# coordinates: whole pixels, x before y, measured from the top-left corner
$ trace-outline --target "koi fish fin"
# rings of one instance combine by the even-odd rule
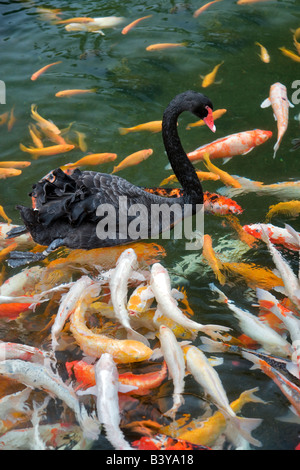
[[[251,152],[255,147],[254,145],[253,147],[252,147],[241,154],[244,155],[245,155]]]
[[[212,367],[216,367],[223,364],[224,363],[224,359],[223,358],[211,357],[207,359],[209,360],[208,361]]]
[[[198,348],[205,352],[214,352],[212,353],[219,352],[225,352],[228,350],[228,346],[222,342],[220,341],[215,341],[209,338],[203,337],[201,337],[202,345]]]
[[[273,150],[274,150],[273,158],[277,157],[276,156],[277,151],[278,151],[280,145],[280,141],[277,141],[275,145],[274,146]]]
[[[294,108],[295,107],[294,104],[293,104],[288,100],[289,107]]]
[[[97,396],[97,390],[96,386],[91,386],[93,387],[90,387],[84,390],[77,390],[76,394],[77,393],[79,395],[93,395]]]
[[[229,300],[228,299],[225,294],[212,283],[210,283],[209,286],[212,291],[217,293],[218,295],[219,293],[219,297],[216,301],[220,303],[228,303]]]
[[[149,341],[141,334],[130,328],[126,328],[127,332],[127,335],[128,339],[135,341],[138,341],[144,344],[148,347],[150,347]]]
[[[254,438],[251,434],[251,432],[255,429],[261,424],[262,420],[263,419],[257,418],[245,418],[236,416],[231,418],[230,417],[231,422],[237,427],[241,435],[251,444],[257,447],[261,447],[261,442]]]
[[[270,106],[271,106],[271,102],[269,98],[267,98],[261,103],[260,107],[262,108],[266,108]]]
[[[290,374],[291,374],[297,378],[298,380],[299,378],[299,368],[297,364],[293,362],[289,362],[286,366],[286,368]]]
[[[273,113],[274,120],[277,121],[277,118],[275,114]]]
[[[118,384],[118,389],[120,393],[125,393],[138,389],[138,387],[137,386],[124,384],[123,383],[119,381]]]
[[[176,300],[180,300],[184,298],[184,294],[182,292],[175,288],[174,287],[171,291],[172,297]]]
[[[260,398],[255,395],[255,392],[259,391],[259,387],[255,387],[255,388],[244,391],[240,396],[240,398],[244,400],[246,402],[251,402],[256,403],[267,404],[270,402],[267,402]]]
[[[155,360],[159,359],[163,357],[163,354],[161,348],[155,348],[153,351],[152,355],[150,357],[151,360]]]
[[[229,161],[230,161],[232,157],[227,157],[229,158],[223,158],[223,164],[225,164]]]

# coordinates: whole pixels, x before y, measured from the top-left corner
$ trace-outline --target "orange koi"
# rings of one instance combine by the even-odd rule
[[[236,188],[240,188],[241,184],[233,177],[228,173],[221,169],[211,163],[209,156],[209,154],[204,154],[203,159],[205,165],[208,170],[216,174],[220,177],[220,179],[226,186],[230,186]]]
[[[237,4],[241,5],[245,4],[249,4],[261,2],[267,1],[269,0],[238,0],[237,3]]]
[[[29,125],[29,132],[32,139],[33,143],[36,148],[40,148],[44,147],[44,145],[41,138],[39,133],[34,125]]]
[[[266,142],[272,136],[272,132],[270,131],[255,129],[256,130],[247,131],[234,134],[216,140],[209,144],[204,145],[187,154],[190,161],[195,163],[203,159],[204,154],[208,152],[210,159],[219,158],[223,158],[227,160],[236,155],[245,155],[258,146]]]
[[[16,119],[14,113],[14,105],[12,109],[11,109],[7,123],[7,127],[8,131],[11,131],[16,121]]]
[[[217,278],[221,285],[225,285],[226,279],[224,275],[221,271],[223,266],[222,263],[215,253],[212,246],[212,239],[210,235],[206,234],[203,237],[203,248],[202,255],[204,259],[209,265],[215,274]]]
[[[129,394],[140,395],[140,396],[149,394],[150,390],[159,386],[167,377],[167,366],[165,362],[163,362],[162,366],[158,371],[141,374],[134,374],[130,372],[120,373],[119,376],[119,381],[123,384],[137,387],[137,388],[124,393]],[[65,364],[70,378],[74,374],[78,385],[77,389],[91,387],[96,385],[94,365],[85,362],[82,360],[78,361],[68,362]]]
[[[198,9],[194,12],[193,17],[196,18],[204,11],[208,9],[211,5],[217,2],[222,1],[220,0],[214,0],[212,1],[207,3]]]
[[[220,109],[213,111],[212,116],[214,120],[214,121],[224,115],[227,111],[227,109]],[[186,128],[188,130],[194,127],[204,126],[205,124],[205,123],[202,119],[193,123],[188,124]]]
[[[54,65],[56,65],[62,63],[62,61],[58,61],[53,63],[52,63],[45,66],[39,69],[39,70],[32,74],[31,79],[33,81],[37,80],[41,75],[51,67]]]
[[[12,219],[9,218],[6,214],[2,205],[0,205],[0,216],[9,224],[11,224],[12,220]]]
[[[211,85],[215,82],[216,75],[221,65],[223,65],[224,61],[223,60],[220,64],[216,65],[210,73],[203,77],[204,76],[200,76],[202,79],[202,87],[205,88]],[[216,0],[219,1],[221,0]]]
[[[52,122],[48,120],[47,120],[38,114],[37,109],[37,105],[33,104],[31,106],[31,116],[34,120],[38,122],[40,127],[44,129],[49,129],[52,133],[56,134],[60,134],[61,132],[59,128]]]
[[[269,206],[269,210],[266,216],[266,221],[269,221],[272,217],[280,215],[286,215],[290,217],[296,217],[299,215],[300,211],[300,201],[298,200],[290,200],[292,201],[281,202],[277,204]]]
[[[117,154],[113,153],[100,153],[98,154],[91,154],[84,157],[74,163],[69,163],[61,167],[62,170],[79,167],[87,165],[97,165],[107,163],[113,161],[117,158]]]
[[[187,46],[187,43],[185,42],[181,42],[183,43],[159,43],[150,45],[146,47],[146,50],[149,51],[154,51],[172,48],[183,47]]]
[[[60,20],[55,23],[57,24],[62,24],[79,23],[89,23],[94,21],[94,19],[89,17],[76,17],[72,18],[64,20]]]
[[[298,38],[300,34],[300,28],[298,28],[294,33],[293,38],[294,44],[296,48],[299,55],[300,57],[300,43],[298,42]]]
[[[8,304],[1,304],[0,307],[0,318],[9,321],[14,320],[19,317],[20,314],[24,312],[29,310],[32,303],[10,303]]]
[[[156,121],[152,121],[140,124],[136,126],[130,127],[129,128],[121,127],[119,129],[120,134],[123,135],[134,132],[147,131],[154,133],[160,132],[162,129],[162,122],[163,121],[160,120]]]
[[[78,147],[84,152],[88,151],[87,150],[87,145],[85,141],[86,135],[84,133],[77,131],[75,131],[78,137]]]
[[[75,95],[91,93],[95,93],[97,90],[97,88],[94,88],[90,89],[74,89],[64,90],[60,91],[55,94],[56,97],[70,97]]]
[[[112,174],[124,169],[130,166],[136,165],[140,163],[145,160],[153,154],[153,150],[151,149],[144,149],[146,150],[141,150],[134,153],[130,155],[123,160],[118,165],[113,168]]]
[[[235,229],[238,235],[240,240],[245,243],[251,248],[257,245],[258,242],[256,237],[250,232],[249,232],[244,228],[245,226],[242,227],[240,223],[239,222],[238,218],[232,215],[228,215],[227,217],[226,215],[226,219],[232,228]]]
[[[260,56],[261,60],[265,63],[269,63],[270,61],[270,56],[267,50],[263,45],[258,42],[255,42],[255,45],[258,45],[260,48]]]
[[[122,29],[121,33],[125,35],[126,34],[140,22],[143,20],[147,19],[152,17],[154,15],[148,15],[137,19],[133,21]]]
[[[196,171],[196,173],[200,181],[205,181],[209,180],[216,181],[220,179],[219,175],[216,174],[211,172],[203,171]],[[171,175],[163,180],[160,184],[160,186],[163,186],[170,183],[177,183],[178,181],[176,175]]]
[[[293,103],[290,103],[287,97],[287,91],[286,87],[282,84],[277,82],[271,86],[269,96],[269,97],[261,103],[261,108],[265,108],[269,106],[272,106],[275,118],[277,121],[278,136],[277,141],[274,147],[274,153],[273,157],[274,159],[278,150],[283,137],[287,129],[288,125],[289,111],[289,107],[294,107]]]
[[[27,161],[0,161],[0,168],[15,168],[22,169],[31,165],[31,162]]]
[[[21,170],[13,168],[0,168],[0,179],[4,179],[6,178],[20,175],[22,172]]]
[[[62,145],[56,145],[47,147],[35,148],[31,147],[27,147],[20,143],[20,149],[25,152],[29,153],[34,157],[32,158],[37,158],[41,156],[50,156],[68,152],[75,148],[75,146],[70,144]]]
[[[9,112],[6,112],[0,115],[0,126],[5,125],[3,124],[7,123],[8,118],[9,114]]]
[[[283,54],[284,55],[290,58],[294,61],[296,62],[300,62],[300,56],[296,54],[288,49],[284,47],[280,47],[279,49]]]

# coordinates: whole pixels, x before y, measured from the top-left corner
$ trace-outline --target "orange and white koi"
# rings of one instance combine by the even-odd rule
[[[254,368],[258,368],[265,374],[272,379],[289,401],[292,406],[292,410],[299,418],[300,414],[300,388],[292,382],[284,375],[267,362],[261,358],[249,352],[244,351],[242,354],[244,358],[254,363]]]
[[[133,21],[123,28],[121,32],[124,36],[126,34],[132,29],[139,23],[143,20],[147,19],[152,17],[154,15],[146,15],[148,16],[144,16]]]
[[[205,88],[213,84],[215,81],[216,76],[219,69],[224,62],[223,60],[220,64],[216,65],[210,73],[204,76],[200,75],[200,76],[202,79],[202,87]],[[221,0],[216,0],[219,1]]]
[[[262,345],[267,352],[284,357],[291,357],[293,350],[291,344],[256,316],[249,312],[238,307],[220,290],[215,285],[211,284],[210,285],[211,290],[219,295],[219,299],[216,301],[225,303],[237,319],[241,328],[244,333]]]
[[[56,93],[55,96],[60,98],[63,97],[70,97],[76,95],[86,94],[90,93],[94,93],[98,90],[95,88],[91,88],[93,89],[73,89],[63,90]]]
[[[171,426],[166,426],[161,428],[160,431],[165,434],[185,440],[194,444],[200,444],[212,447],[217,439],[222,433],[226,433],[228,438],[227,426],[227,422],[222,412],[216,411],[214,414],[206,419],[194,419],[184,426],[179,427],[176,422]],[[267,403],[254,394],[259,390],[258,387],[242,392],[237,399],[230,403],[230,406],[237,415],[247,403],[257,403],[265,404]]]
[[[184,391],[185,365],[184,357],[182,347],[178,342],[172,330],[162,324],[159,329],[159,336],[161,347],[161,351],[168,368],[169,374],[173,382],[173,405],[168,411],[164,412],[164,415],[175,419],[176,412],[183,403],[184,405],[184,399],[182,395]]]
[[[238,215],[243,212],[243,208],[234,200],[216,193],[204,192],[204,209],[205,213],[209,213],[217,215],[237,214]]]
[[[128,284],[129,279],[133,272],[133,270],[137,265],[137,256],[135,252],[132,248],[123,251],[118,260],[115,268],[112,272],[109,282],[112,305],[114,309],[116,318],[125,329],[126,329],[128,338],[136,341],[140,341],[149,347],[149,341],[142,335],[134,330],[131,326],[129,320],[129,314],[126,306],[127,302]]]
[[[76,147],[75,146],[71,144],[57,145],[46,147],[39,148],[27,147],[20,143],[20,148],[21,150],[30,154],[34,157],[32,158],[37,158],[41,156],[51,156],[59,154],[68,152],[74,149]],[[18,171],[20,170],[15,170]]]
[[[104,35],[102,29],[109,28],[113,28],[120,24],[124,21],[123,17],[110,16],[106,17],[102,17],[92,18],[92,21],[74,21],[70,23],[66,24],[65,29],[68,31],[82,31],[98,33]]]
[[[202,450],[212,450],[204,445],[197,445],[189,442],[182,439],[177,439],[161,434],[157,434],[151,437],[144,436],[138,440],[132,442],[132,446],[138,450],[147,450],[164,451],[168,450],[179,451],[189,451],[193,450],[197,451]]]
[[[146,150],[141,150],[134,153],[128,156],[124,159],[116,166],[114,168],[112,173],[115,173],[128,167],[139,164],[140,163],[148,158],[153,154],[153,150],[151,149],[144,149]]]
[[[287,129],[288,125],[289,111],[289,107],[294,107],[293,103],[290,103],[287,97],[287,90],[285,86],[278,82],[273,84],[270,88],[269,97],[261,103],[261,107],[264,108],[271,106],[273,110],[275,118],[277,121],[278,136],[277,141],[274,147],[274,153],[273,157],[274,159],[278,150],[283,137]]]
[[[208,170],[216,174],[220,177],[220,179],[226,186],[230,186],[236,188],[240,188],[241,184],[232,176],[228,173],[211,163],[208,152],[207,154],[204,154],[203,159],[205,165]]]
[[[45,364],[51,360],[51,354],[36,347],[31,346],[20,343],[6,342],[0,342],[0,354],[1,360],[12,359],[19,359],[23,361],[27,361],[40,364]]]
[[[41,68],[33,74],[32,73],[31,80],[33,81],[37,80],[39,77],[51,67],[54,65],[56,65],[62,63],[62,61],[58,61],[53,63],[52,63],[45,66]]]
[[[162,314],[184,327],[195,332],[200,331],[214,338],[220,337],[220,332],[229,330],[229,328],[218,325],[203,325],[188,318],[181,311],[171,293],[171,283],[168,271],[159,263],[155,263],[151,268],[150,286],[155,296],[157,302],[158,308],[156,312],[156,317],[158,317]]]
[[[259,224],[251,224],[243,226],[243,230],[261,241],[262,237],[263,231],[267,233],[268,238],[270,239],[271,243],[281,245],[288,249],[295,251],[299,251],[299,246],[295,240],[293,235],[285,228],[280,227],[269,224],[257,223]]]
[[[212,1],[211,1],[207,3],[198,9],[194,12],[193,17],[196,18],[213,4],[222,0],[214,0]]]
[[[0,287],[0,295],[11,296],[15,296],[32,294],[34,292],[36,285],[39,280],[43,270],[44,269],[38,266],[34,266],[30,268],[26,268],[20,272],[8,278]]]
[[[280,215],[286,215],[290,217],[296,217],[299,215],[300,211],[300,201],[298,200],[290,200],[292,201],[288,201],[277,203],[279,204],[271,205],[269,208],[269,210],[266,216],[266,221],[269,221],[272,217]]]
[[[214,120],[214,121],[219,118],[223,116],[227,111],[227,109],[218,109],[214,111],[213,110],[212,116]],[[186,130],[188,130],[195,127],[204,126],[205,124],[205,123],[202,119],[195,122],[187,124]]]
[[[125,340],[113,339],[101,334],[94,333],[86,326],[85,319],[85,313],[87,309],[87,297],[89,294],[89,289],[94,289],[92,285],[84,294],[82,294],[77,304],[75,309],[70,318],[70,329],[75,339],[84,353],[93,357],[100,357],[103,353],[107,352],[113,356],[114,360],[118,363],[128,363],[137,362],[149,359],[153,351],[147,346],[140,341],[132,340]]]
[[[231,188],[223,187],[218,189],[218,192],[223,195],[231,197],[249,193],[250,192],[255,192],[257,196],[262,196],[266,194],[274,196],[278,198],[287,200],[300,198],[300,181],[292,181],[280,182],[272,184],[267,184],[267,185],[262,182],[252,180],[247,178],[234,175],[234,178],[241,184],[241,188]]]
[[[143,285],[137,287],[130,296],[127,305],[127,309],[130,315],[136,314],[138,315],[144,312],[149,309],[155,298],[153,293],[151,289],[148,285]]]
[[[270,56],[267,50],[263,45],[258,42],[255,42],[255,46],[256,45],[260,47],[260,55],[259,55],[261,59],[264,63],[269,63],[270,61]]]
[[[117,154],[113,153],[101,153],[97,154],[93,154],[87,155],[84,157],[73,163],[69,163],[62,166],[61,168],[63,171],[67,169],[80,167],[82,166],[97,165],[107,163],[113,161],[117,158]]]
[[[127,128],[123,127],[118,128],[121,135],[125,135],[129,133],[145,131],[148,131],[154,133],[161,132],[162,128],[162,123],[161,119],[156,121],[151,121],[144,123],[131,127]]]
[[[225,137],[214,141],[209,144],[204,145],[187,154],[190,161],[195,163],[203,159],[204,154],[208,153],[211,159],[218,158],[222,158],[226,161],[236,155],[245,155],[251,151],[256,147],[264,143],[273,135],[271,131],[256,129],[255,130],[247,131],[234,134]]]
[[[66,385],[58,375],[51,371],[50,367],[17,359],[8,359],[0,362],[0,376],[16,380],[29,387],[42,389],[62,400],[67,406],[73,410],[85,436],[93,440],[97,439],[100,431],[98,420],[94,416],[89,416],[85,407],[81,405],[75,393],[71,387]]]
[[[251,435],[251,432],[261,424],[262,420],[254,418],[248,418],[238,417],[230,406],[229,401],[219,376],[214,367],[209,362],[204,353],[196,347],[191,345],[184,347],[184,351],[187,369],[192,374],[194,378],[204,389],[219,409],[225,416],[239,431],[242,436],[249,442],[255,446],[261,446],[261,443]]]
[[[68,292],[62,296],[60,304],[53,324],[51,330],[51,342],[52,350],[55,351],[58,345],[58,339],[59,335],[63,328],[68,318],[69,318],[73,311],[83,292],[91,285],[95,284],[92,279],[87,276],[82,276],[73,284]]]
[[[183,42],[179,43],[162,43],[152,44],[146,47],[146,50],[149,51],[155,51],[159,50],[170,49],[187,46],[187,44],[186,42]]]

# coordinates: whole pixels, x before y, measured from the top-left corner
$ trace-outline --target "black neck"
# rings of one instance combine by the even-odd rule
[[[172,102],[166,109],[163,116],[162,133],[164,144],[169,161],[174,172],[184,191],[184,198],[187,203],[194,203],[203,204],[203,191],[202,186],[196,174],[196,170],[188,158],[182,146],[177,130],[177,121],[179,116],[185,109],[182,105]]]

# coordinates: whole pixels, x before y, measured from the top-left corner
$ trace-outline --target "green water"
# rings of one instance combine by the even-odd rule
[[[73,122],[73,129],[85,133],[89,153],[112,152],[118,154],[118,161],[137,150],[151,147],[154,153],[147,161],[123,171],[121,176],[138,185],[155,187],[170,173],[164,170],[167,162],[160,134],[140,133],[120,135],[118,127],[129,127],[148,121],[161,119],[164,108],[175,95],[187,89],[202,91],[200,75],[206,75],[219,63],[223,61],[214,84],[205,90],[216,108],[227,108],[227,113],[216,122],[217,130],[215,136],[206,128],[184,129],[195,118],[187,114],[180,116],[179,131],[184,148],[188,151],[213,140],[233,133],[259,128],[273,131],[273,138],[247,155],[234,157],[223,168],[230,173],[269,183],[299,179],[299,151],[291,152],[291,140],[300,136],[299,120],[294,119],[300,112],[299,104],[290,110],[289,126],[276,157],[272,158],[277,131],[271,108],[261,109],[260,104],[268,96],[270,85],[278,81],[286,85],[289,99],[292,94],[292,83],[300,78],[300,64],[282,55],[279,46],[294,50],[291,30],[299,28],[300,12],[296,0],[267,1],[242,6],[231,0],[224,0],[213,5],[196,19],[192,13],[205,2],[139,1],[87,1],[83,2],[59,1],[40,2],[28,1],[0,1],[0,79],[6,83],[6,104],[0,104],[0,115],[14,106],[16,121],[10,133],[5,126],[0,127],[1,160],[31,160],[30,155],[19,150],[19,144],[32,145],[28,130],[31,103],[37,104],[39,113],[63,129]],[[246,405],[245,416],[263,418],[263,422],[254,435],[263,442],[263,449],[293,449],[298,443],[299,425],[282,422],[276,419],[287,414],[289,403],[274,383],[259,371],[250,371],[250,362],[224,354],[224,364],[218,370],[229,398],[233,400],[245,389],[259,387],[259,394],[269,405]],[[183,243],[164,240],[163,244],[168,253],[164,263],[174,278],[187,287],[189,300],[200,321],[209,317],[209,323],[220,322],[239,332],[237,324],[227,309],[217,310],[208,287],[209,282],[215,282],[214,274],[201,264],[181,270],[184,262],[198,260],[200,255],[185,252]],[[83,157],[85,153],[76,148],[72,153],[40,158],[23,171],[21,176],[3,180],[0,186],[0,202],[15,224],[21,223],[15,204],[30,204],[28,194],[33,184],[52,169]],[[64,19],[85,16],[95,17],[112,15],[125,17],[125,23],[113,29],[107,29],[104,36],[91,33],[67,32],[63,25],[56,25],[42,18],[37,7],[60,8]],[[240,217],[241,224],[262,222],[270,205],[280,201],[271,197],[261,197],[251,194],[236,199],[245,211]],[[219,217],[205,216],[205,232],[211,234],[215,246],[227,236],[229,240],[237,240],[236,235]],[[250,309],[255,297],[249,298],[247,289],[232,287],[225,290],[239,305]],[[95,88],[98,93],[62,99],[56,98],[55,93],[66,88]],[[263,265],[273,266],[270,257],[263,248],[244,254],[243,261],[253,260]],[[186,42],[185,47],[152,52],[145,51],[148,45],[161,42]],[[50,69],[35,82],[30,80],[32,73],[45,65],[59,60],[63,63]],[[137,18],[151,14],[152,18],[143,21],[125,36],[121,34],[122,27]],[[262,63],[255,41],[262,43],[268,49],[271,59],[270,64]],[[274,219],[275,224],[291,223],[295,229],[300,230],[300,221],[283,218]],[[298,256],[287,252],[288,259],[297,269]],[[216,191],[219,186],[215,183],[204,183],[205,190]],[[113,163],[101,166],[102,172],[112,172]],[[200,393],[198,389],[188,381],[191,393]],[[190,412],[187,398],[184,412]],[[102,442],[97,448],[105,448]]]

